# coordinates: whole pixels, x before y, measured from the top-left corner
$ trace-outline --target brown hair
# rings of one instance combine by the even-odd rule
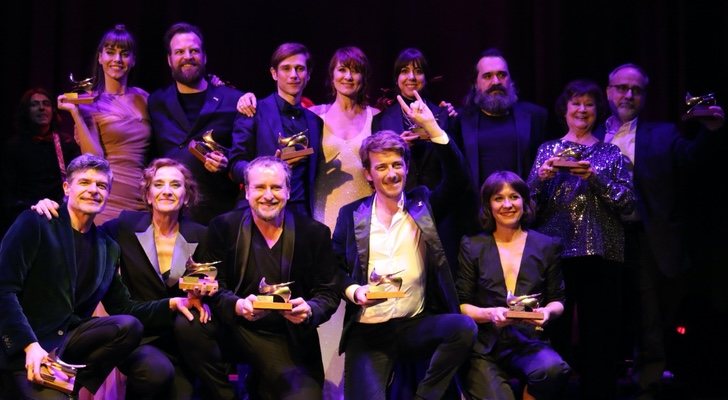
[[[356,94],[355,103],[358,105],[363,106],[367,104],[367,96],[370,76],[371,74],[369,60],[363,51],[357,47],[350,46],[337,49],[330,60],[328,69],[329,75],[327,84],[329,85],[333,98],[336,98],[336,91],[333,84],[333,78],[336,67],[338,63],[354,71],[361,73],[362,77],[360,91]]]
[[[410,155],[410,151],[409,147],[406,143],[396,132],[389,130],[382,130],[367,137],[363,140],[359,150],[359,154],[364,168],[368,170],[371,166],[371,162],[369,156],[369,152],[380,153],[390,151],[399,154],[404,160],[406,166],[409,166]]]
[[[488,176],[481,187],[480,194],[481,201],[480,220],[482,226],[485,231],[491,233],[496,229],[496,223],[490,205],[490,198],[502,189],[505,185],[509,185],[520,195],[523,200],[523,214],[519,222],[522,227],[526,227],[532,222],[535,217],[535,204],[530,195],[530,191],[528,186],[516,173],[509,171],[495,171]]]
[[[168,158],[159,158],[151,161],[147,168],[144,169],[142,179],[140,184],[142,197],[146,202],[147,197],[155,175],[158,170],[164,167],[172,167],[177,169],[183,174],[187,203],[185,206],[194,206],[199,202],[199,197],[198,185],[191,172],[185,165],[175,160]]]

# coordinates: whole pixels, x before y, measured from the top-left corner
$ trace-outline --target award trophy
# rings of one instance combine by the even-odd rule
[[[211,152],[217,151],[227,156],[229,150],[225,147],[217,143],[212,136],[214,132],[213,130],[208,130],[203,135],[201,141],[191,140],[188,145],[188,150],[199,160],[204,163],[206,155]]]
[[[213,295],[218,289],[218,283],[215,279],[217,274],[217,268],[213,266],[221,261],[217,261],[208,263],[196,263],[190,255],[186,263],[186,271],[179,281],[179,289],[186,291],[192,291],[201,295]]]
[[[686,121],[690,119],[697,118],[713,117],[713,113],[709,109],[710,106],[716,105],[717,101],[714,93],[698,96],[693,96],[688,92],[685,98],[685,102],[688,109],[682,116],[682,120]]]
[[[64,93],[65,98],[65,102],[76,104],[88,104],[92,103],[94,99],[93,90],[93,78],[89,78],[76,81],[71,72],[69,79],[72,85],[71,92]]]
[[[69,395],[73,392],[77,370],[86,366],[84,365],[78,365],[68,364],[62,361],[56,354],[55,348],[45,358],[40,367],[40,373],[42,381],[42,385],[62,392]]]
[[[292,310],[292,304],[289,302],[291,297],[291,291],[288,286],[293,283],[293,281],[276,284],[267,284],[264,276],[259,283],[259,291],[260,295],[257,296],[257,300],[253,302],[253,309],[276,310]]]
[[[369,290],[366,294],[366,299],[380,299],[401,298],[405,297],[405,292],[400,291],[402,283],[402,278],[393,276],[405,271],[404,270],[400,270],[391,274],[379,275],[374,268],[370,275],[369,280],[373,285],[369,285]],[[386,291],[385,283],[391,286],[396,286],[397,290],[395,291]]]
[[[540,294],[525,295],[519,296],[515,296],[508,290],[506,302],[507,301],[509,309],[506,313],[506,318],[519,319],[543,319],[544,313],[532,311],[540,306],[537,298]]]
[[[555,156],[560,158],[552,163],[553,167],[569,169],[570,168],[575,168],[581,166],[578,162],[581,157],[581,152],[573,147],[566,147],[561,150],[556,152]]]
[[[307,129],[289,137],[283,137],[280,132],[278,135],[278,143],[281,147],[280,159],[285,161],[290,159],[313,154],[313,148],[309,147],[308,137],[306,135]]]

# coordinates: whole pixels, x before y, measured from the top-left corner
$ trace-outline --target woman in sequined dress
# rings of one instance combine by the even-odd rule
[[[580,372],[583,399],[615,398],[617,371],[617,353],[616,339],[619,325],[620,283],[623,258],[624,234],[619,215],[631,212],[634,205],[634,196],[629,175],[630,166],[617,146],[601,142],[591,134],[605,110],[603,94],[598,85],[590,81],[576,80],[568,84],[556,103],[556,113],[564,117],[568,131],[561,139],[545,142],[540,146],[528,180],[537,208],[536,230],[551,236],[561,237],[564,249],[562,265],[565,279],[567,300],[564,317],[561,322],[561,332],[557,327],[554,337],[555,347],[567,354],[573,344],[569,339],[571,321],[574,311],[578,310],[578,337],[576,363],[570,362]],[[572,167],[558,167],[559,154],[570,154],[579,161]]]
[[[92,104],[76,105],[68,102],[65,95],[58,96],[58,107],[69,112],[73,119],[75,127],[75,137],[83,153],[91,153],[105,158],[110,162],[114,177],[110,194],[104,211],[96,217],[95,222],[99,225],[118,216],[122,210],[144,210],[145,206],[138,189],[150,144],[151,128],[147,108],[148,93],[139,88],[127,86],[129,74],[135,64],[136,48],[136,41],[123,25],[118,25],[106,32],[98,44],[95,63],[94,90],[95,97]]]

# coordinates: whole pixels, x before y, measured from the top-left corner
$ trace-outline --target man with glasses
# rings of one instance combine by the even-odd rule
[[[625,64],[617,67],[610,74],[606,92],[612,114],[603,125],[596,130],[595,136],[619,147],[624,155],[632,161],[634,187],[637,194],[636,211],[623,217],[625,228],[625,263],[632,276],[627,277],[626,298],[634,297],[640,314],[633,320],[640,321],[636,328],[638,348],[635,370],[640,387],[648,395],[657,389],[657,385],[667,365],[666,335],[675,324],[675,312],[680,304],[687,254],[684,222],[680,216],[678,167],[700,157],[700,153],[714,146],[712,142],[720,136],[703,131],[692,141],[682,136],[674,124],[643,121],[639,115],[644,107],[649,80],[643,68],[633,64]],[[724,111],[718,106],[710,106],[712,116],[699,119],[708,132],[720,129],[724,120]]]

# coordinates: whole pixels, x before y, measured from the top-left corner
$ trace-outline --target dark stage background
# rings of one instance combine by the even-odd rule
[[[685,93],[715,92],[725,107],[728,96],[728,1],[666,1],[467,1],[449,0],[295,1],[244,0],[234,1],[184,1],[152,0],[92,1],[24,0],[2,6],[4,63],[2,133],[11,133],[16,104],[24,89],[42,85],[57,94],[67,89],[67,77],[71,71],[78,77],[90,75],[96,44],[102,32],[121,22],[136,35],[139,45],[137,64],[130,83],[151,92],[172,82],[161,37],[170,24],[183,20],[199,25],[204,33],[209,71],[222,77],[244,91],[252,91],[262,97],[275,88],[268,72],[268,60],[275,47],[285,41],[300,41],[311,48],[316,65],[305,95],[316,102],[328,101],[325,79],[326,63],[334,50],[343,45],[358,45],[369,55],[373,69],[372,99],[380,94],[378,89],[393,86],[391,66],[396,55],[403,47],[420,47],[429,59],[432,69],[429,88],[432,100],[447,99],[458,105],[470,86],[471,71],[478,53],[487,47],[499,47],[507,56],[513,77],[519,88],[520,98],[553,109],[553,102],[567,81],[577,78],[591,78],[605,86],[608,72],[620,63],[633,62],[642,65],[651,77],[645,117],[678,122]],[[725,201],[715,195],[715,189],[725,182],[724,147],[711,159],[703,160],[696,170],[684,171],[690,179],[685,189],[686,214],[693,222],[690,235],[695,241],[697,262],[690,278],[693,295],[686,303],[685,320],[691,327],[682,339],[685,344],[686,370],[691,368],[708,382],[711,376],[725,378],[715,371],[715,362],[689,358],[702,354],[726,358],[725,346],[718,346],[714,329],[727,314],[728,261],[722,250],[728,239]],[[563,131],[554,129],[552,137],[563,135]],[[695,126],[682,126],[689,135]]]

